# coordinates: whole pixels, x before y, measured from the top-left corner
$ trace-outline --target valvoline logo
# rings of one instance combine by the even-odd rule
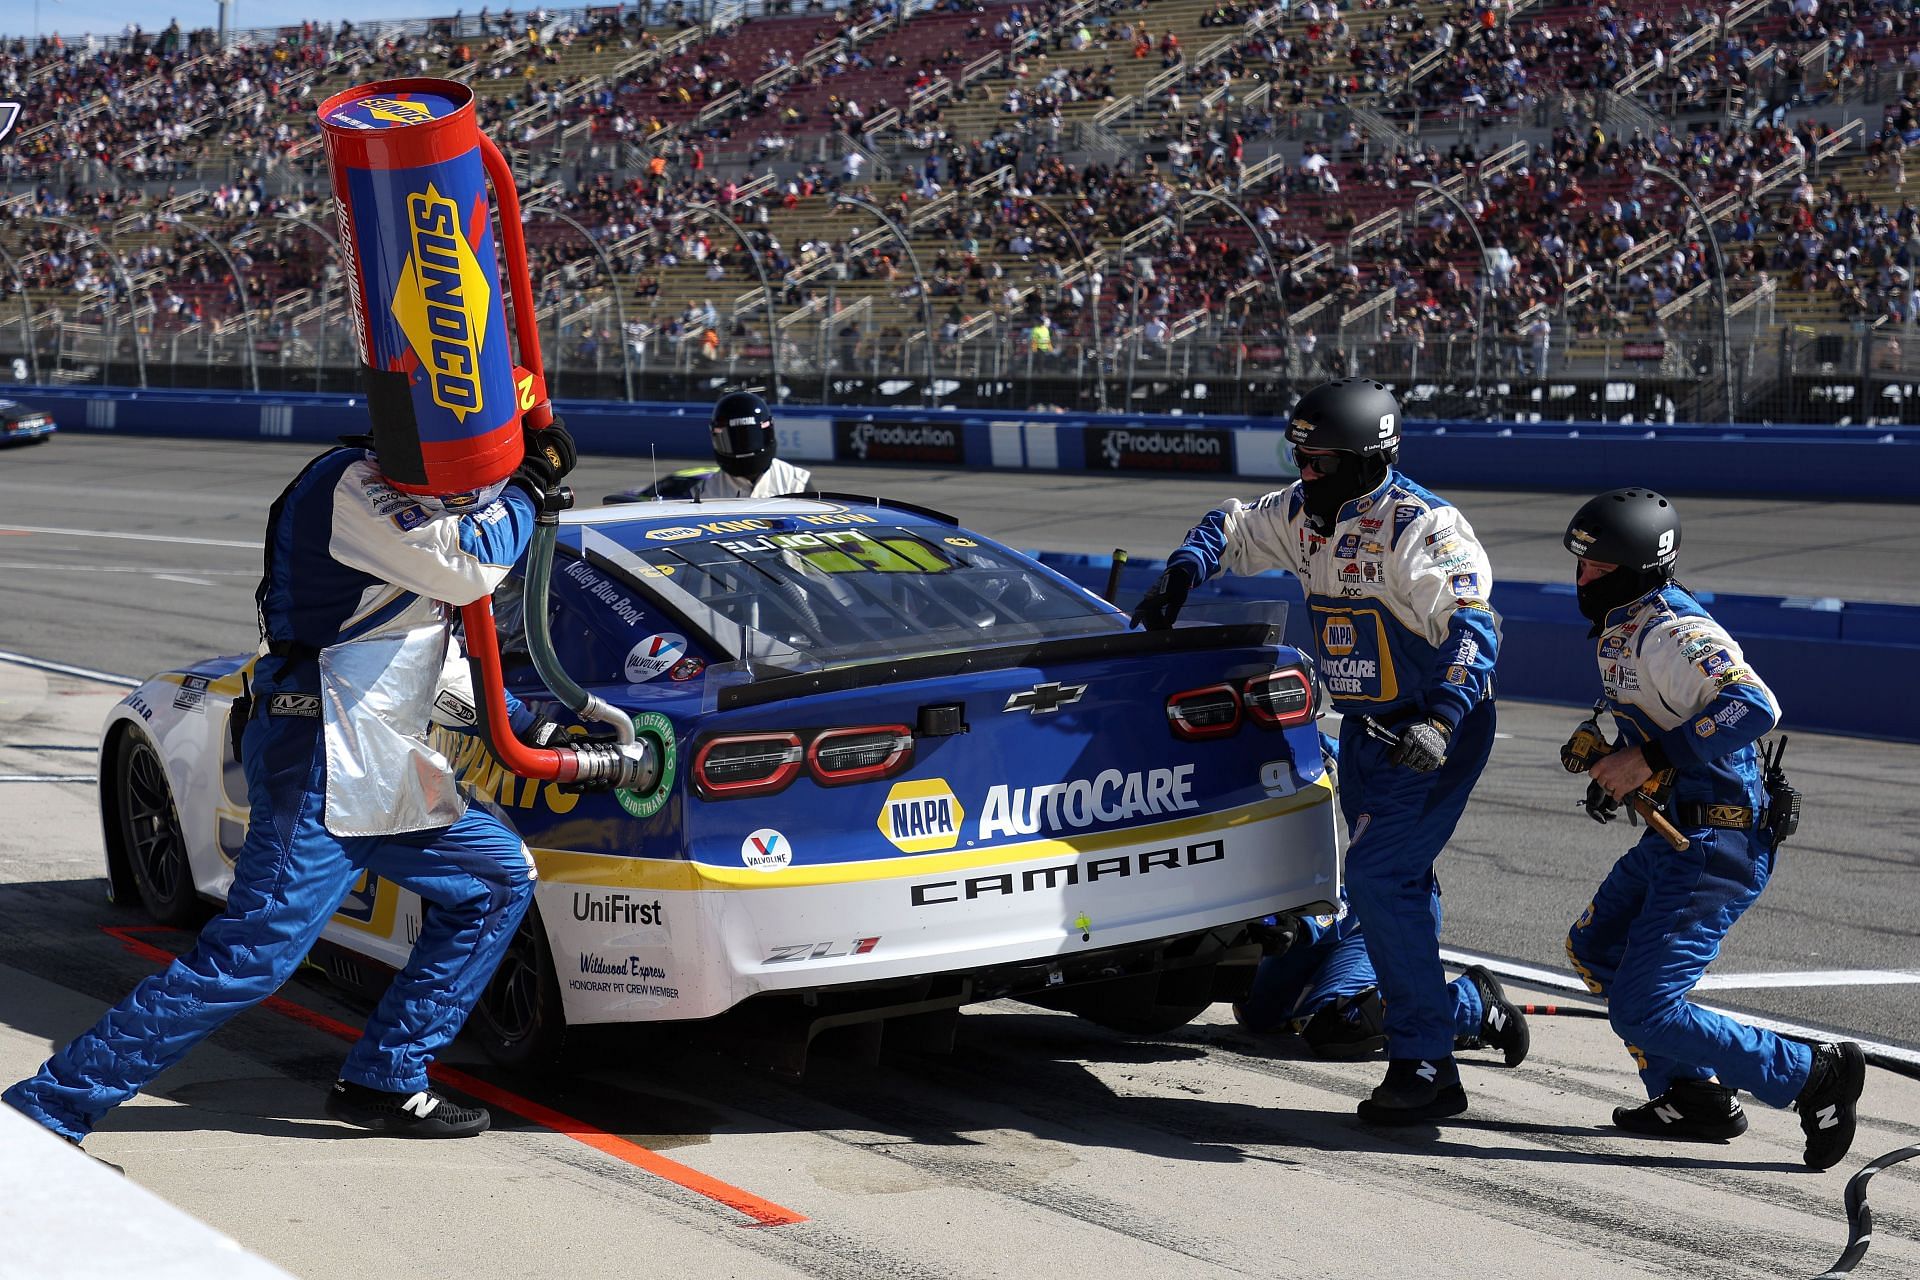
[[[423,369],[433,401],[462,421],[485,405],[479,368],[492,294],[488,278],[460,229],[460,208],[430,183],[424,192],[408,195],[406,206],[411,249],[391,301],[391,311]]]

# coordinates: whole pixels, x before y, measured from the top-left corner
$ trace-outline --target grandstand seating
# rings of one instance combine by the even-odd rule
[[[869,360],[929,339],[909,265],[869,215],[832,204],[840,183],[887,206],[907,225],[933,286],[934,330],[1000,342],[1043,307],[1061,324],[1063,346],[1136,333],[1152,318],[1223,337],[1279,333],[1267,254],[1287,266],[1286,325],[1339,339],[1359,315],[1371,339],[1458,333],[1473,324],[1475,278],[1489,273],[1488,325],[1513,340],[1532,315],[1550,313],[1597,345],[1685,321],[1710,266],[1675,194],[1640,171],[1649,161],[1687,167],[1695,194],[1715,207],[1737,299],[1766,283],[1775,324],[1811,327],[1891,316],[1911,324],[1920,252],[1894,154],[1917,122],[1890,119],[1869,154],[1852,150],[1801,191],[1792,171],[1817,135],[1794,117],[1877,66],[1896,76],[1919,32],[1879,9],[1840,7],[1820,30],[1761,0],[1701,6],[1684,0],[1504,8],[1424,0],[1345,6],[1200,0],[1050,0],[1045,4],[949,2],[902,16],[888,7],[753,15],[737,8],[675,21],[616,8],[547,15],[511,32],[459,30],[442,17],[384,30],[296,27],[222,51],[183,35],[0,54],[0,89],[18,91],[30,120],[0,166],[0,240],[18,261],[10,275],[40,314],[127,313],[127,282],[154,333],[234,325],[241,291],[204,241],[159,219],[183,215],[223,242],[250,228],[245,282],[261,322],[320,324],[321,241],[273,215],[293,210],[326,224],[312,110],[334,90],[388,74],[456,75],[475,87],[484,119],[546,201],[593,227],[612,258],[627,320],[668,356],[697,360],[706,327],[719,329],[716,356],[762,353],[776,330],[800,353]],[[572,228],[537,219],[528,231],[546,318],[572,337],[614,327],[599,264]],[[1819,62],[1822,81],[1776,131],[1744,96],[1736,119],[1701,84],[1753,85],[1791,59],[1794,75]],[[1408,129],[1464,116],[1532,131],[1530,141],[1463,152],[1419,147]],[[774,259],[777,316],[767,316],[752,262],[696,204],[730,210]],[[1444,181],[1513,264],[1488,272],[1470,234],[1413,182]],[[105,233],[125,270],[104,270],[104,255],[35,216],[73,217]],[[1709,132],[1681,113],[1658,135],[1646,109],[1720,110]],[[176,191],[113,192],[113,183],[213,174]],[[1234,198],[1262,225],[1263,242],[1203,192]],[[1862,127],[1822,155],[1868,143]],[[1063,303],[1099,275],[1099,297]],[[30,184],[65,177],[69,195]]]

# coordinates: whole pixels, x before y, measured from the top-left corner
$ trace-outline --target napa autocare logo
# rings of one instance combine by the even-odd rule
[[[432,400],[462,422],[484,406],[479,364],[492,297],[490,285],[475,253],[461,232],[459,207],[430,184],[425,191],[407,196],[407,226],[411,249],[391,302],[391,311],[424,371]]]
[[[4,141],[16,126],[22,114],[22,104],[14,101],[0,101],[0,141]]]
[[[877,825],[885,838],[903,852],[914,854],[955,848],[959,841],[966,812],[945,779],[934,778],[899,782],[892,787],[878,816]]]

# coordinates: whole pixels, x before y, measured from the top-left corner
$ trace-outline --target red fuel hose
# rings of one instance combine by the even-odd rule
[[[576,751],[528,747],[511,732],[497,634],[489,594],[461,608],[468,658],[474,669],[474,698],[480,721],[480,730],[495,756],[513,773],[523,777],[564,782],[575,781],[580,763]]]
[[[498,209],[503,257],[507,270],[520,358],[525,369],[544,382],[543,360],[538,337],[533,288],[528,263],[521,209],[510,165],[491,138],[482,132],[478,135],[483,164],[492,180]],[[523,422],[528,430],[540,430],[550,425],[554,415],[550,401],[544,398],[524,411]]]

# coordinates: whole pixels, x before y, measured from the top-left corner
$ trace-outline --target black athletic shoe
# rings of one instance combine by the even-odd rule
[[[361,1128],[397,1136],[427,1138],[459,1138],[477,1135],[489,1129],[491,1115],[482,1108],[464,1108],[430,1089],[411,1093],[381,1091],[337,1079],[327,1097],[326,1112],[330,1117]]]
[[[1825,1043],[1815,1047],[1809,1079],[1794,1103],[1806,1140],[1803,1160],[1810,1168],[1827,1170],[1844,1158],[1853,1143],[1856,1127],[1856,1106],[1864,1087],[1866,1063],[1863,1049],[1855,1042]]]
[[[1530,1032],[1524,1013],[1505,997],[1503,988],[1494,975],[1481,965],[1470,965],[1462,971],[1478,991],[1483,1006],[1480,1033],[1474,1037],[1464,1037],[1456,1041],[1456,1048],[1491,1048],[1502,1050],[1506,1067],[1516,1067],[1524,1061],[1530,1049]]]
[[[1361,1120],[1380,1125],[1407,1125],[1459,1114],[1468,1109],[1468,1099],[1460,1084],[1457,1066],[1451,1056],[1437,1060],[1391,1059],[1386,1077],[1369,1098],[1359,1102],[1357,1110]]]
[[[1749,1124],[1735,1090],[1714,1081],[1680,1080],[1673,1082],[1665,1093],[1635,1108],[1618,1107],[1613,1110],[1614,1126],[1637,1135],[1683,1141],[1724,1142],[1745,1133]]]
[[[1374,1055],[1384,1049],[1386,1042],[1383,1005],[1377,989],[1370,989],[1349,997],[1344,997],[1313,1015],[1300,1030],[1302,1039],[1317,1057],[1339,1060],[1354,1060]]]

